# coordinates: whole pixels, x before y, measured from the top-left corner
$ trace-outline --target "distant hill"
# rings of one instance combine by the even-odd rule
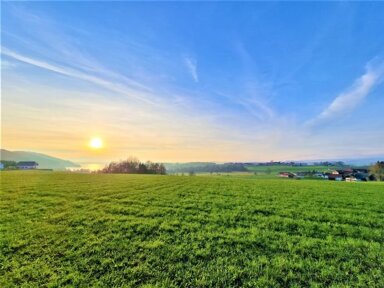
[[[345,165],[362,166],[369,166],[377,162],[378,161],[383,161],[384,159],[384,155],[377,155],[379,156],[372,157],[352,158],[329,159],[322,159],[314,160],[308,161],[310,160],[304,161],[309,163],[326,161],[332,162],[335,161],[341,161],[345,163]]]
[[[165,168],[166,168],[168,173],[185,173],[194,172],[198,173],[209,172],[213,173],[214,172],[232,172],[247,171],[247,170],[243,163],[225,163],[203,162],[188,162],[186,163],[164,163]]]
[[[376,156],[378,157],[365,158],[351,159],[347,159],[341,160],[348,164],[353,165],[371,165],[377,162],[378,161],[383,161],[384,157],[384,156]]]
[[[68,167],[80,167],[80,165],[70,161],[54,157],[44,154],[34,152],[26,151],[12,151],[1,149],[0,152],[0,156],[1,160],[16,161],[16,162],[21,161],[35,161],[39,164],[38,168],[43,169],[49,169],[60,170],[64,169]]]
[[[384,161],[384,156],[376,156],[378,157],[347,159],[332,159],[304,160],[299,161],[293,160],[282,162],[278,162],[271,166],[270,162],[246,162],[226,163],[204,162],[169,163],[164,163],[168,173],[183,173],[194,172],[198,173],[203,172],[222,172],[253,171],[257,172],[258,171],[271,170],[275,172],[283,169],[286,171],[306,171],[315,169],[319,169],[320,164],[316,164],[314,169],[314,163],[319,162],[335,162],[339,161],[344,163],[347,166],[367,167],[379,161]],[[299,163],[301,165],[290,165],[289,162]],[[300,166],[305,164],[309,166]],[[336,168],[338,164],[332,167]],[[261,165],[263,164],[269,164],[267,165]]]

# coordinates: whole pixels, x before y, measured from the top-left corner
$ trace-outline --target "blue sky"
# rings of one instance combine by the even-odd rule
[[[80,162],[102,162],[134,155],[143,160],[170,161],[255,161],[353,158],[384,155],[384,119],[381,115],[384,107],[384,3],[377,2],[359,3],[334,2],[330,3],[196,2],[179,3],[87,2],[6,2],[2,4],[2,148],[39,151]],[[106,144],[103,151],[90,151],[85,144],[93,136],[100,136]]]

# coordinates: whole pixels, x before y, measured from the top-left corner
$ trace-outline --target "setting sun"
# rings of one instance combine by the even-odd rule
[[[89,143],[89,147],[93,148],[94,149],[99,149],[103,147],[103,143],[102,139],[98,137],[95,137],[91,139]]]

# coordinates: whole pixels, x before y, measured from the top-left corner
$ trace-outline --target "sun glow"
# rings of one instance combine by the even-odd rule
[[[103,143],[102,139],[98,137],[93,137],[95,138],[90,139],[89,146],[90,148],[95,149],[99,149],[103,147]]]

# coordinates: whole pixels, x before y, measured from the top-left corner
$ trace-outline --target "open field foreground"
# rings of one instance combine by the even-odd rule
[[[2,172],[1,176],[0,251],[0,287],[55,287],[64,286],[87,287],[342,287],[384,287],[384,183],[351,183],[326,181],[211,177],[75,174],[44,172]]]

